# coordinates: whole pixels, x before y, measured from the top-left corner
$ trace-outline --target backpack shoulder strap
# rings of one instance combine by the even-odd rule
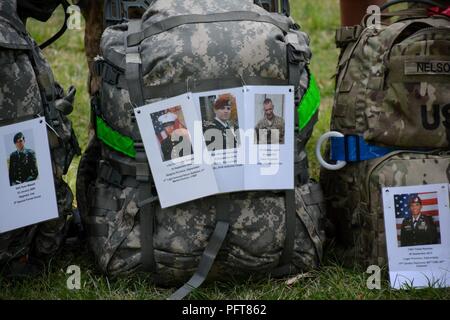
[[[125,76],[130,96],[130,100],[134,106],[140,106],[144,105],[143,85],[142,80],[142,61],[140,52],[141,48],[139,44],[132,45],[126,40],[126,55],[125,59],[126,61],[126,65]],[[128,35],[133,34],[141,30],[142,21],[139,18],[134,20],[130,20],[128,24]]]

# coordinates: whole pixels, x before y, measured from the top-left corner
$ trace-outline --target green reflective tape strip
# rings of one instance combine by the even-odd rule
[[[120,152],[130,157],[135,158],[136,154],[136,151],[134,147],[134,141],[129,137],[123,135],[109,127],[105,121],[101,118],[97,116],[96,119],[96,129],[97,137],[103,142],[107,145],[115,150]]]
[[[313,75],[310,72],[310,79],[308,88],[301,101],[297,109],[299,120],[299,129],[302,130],[309,122],[316,112],[319,107],[320,103],[320,91]]]

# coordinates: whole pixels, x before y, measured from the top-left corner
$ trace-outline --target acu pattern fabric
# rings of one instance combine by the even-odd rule
[[[360,135],[371,145],[392,147],[395,151],[376,159],[348,163],[344,168],[337,171],[321,170],[321,182],[327,201],[327,213],[334,226],[334,231],[331,235],[335,238],[337,255],[348,266],[360,265],[364,268],[372,264],[385,265],[387,260],[381,188],[439,183],[449,183],[449,158],[448,151],[450,138],[449,121],[447,112],[450,107],[450,74],[437,65],[450,63],[450,18],[442,15],[428,17],[425,9],[415,8],[409,16],[403,16],[398,21],[382,25],[380,30],[367,27],[363,24],[346,30],[338,30],[336,41],[342,52],[337,66],[336,89],[332,114],[331,129],[347,135]]]
[[[101,42],[102,63],[113,67],[119,74],[117,81],[103,81],[98,94],[100,98],[96,110],[113,129],[134,140],[137,153],[135,158],[126,157],[101,143],[94,137],[90,145],[101,144],[99,149],[93,148],[83,155],[78,173],[77,188],[82,197],[77,200],[88,234],[88,242],[100,269],[107,274],[114,275],[142,270],[142,235],[141,214],[138,186],[142,184],[151,189],[151,177],[143,149],[138,145],[141,139],[133,114],[129,91],[124,77],[126,48],[124,41],[130,24],[120,24],[104,30]],[[248,21],[189,24],[185,24],[143,40],[141,46],[143,88],[157,91],[145,98],[146,104],[175,94],[177,87],[185,93],[186,83],[194,89],[201,82],[220,83],[214,80],[234,78],[240,74],[248,85],[253,77],[267,78],[267,84],[288,83],[288,58],[285,39],[280,29],[272,24]],[[235,192],[225,196],[230,211],[230,229],[210,274],[210,279],[229,276],[267,275],[279,265],[286,237],[285,192]],[[200,257],[208,242],[217,220],[217,197],[209,197],[162,210],[156,203],[153,235],[154,267],[152,274],[156,283],[163,285],[175,285],[186,281],[198,267]],[[295,236],[290,266],[291,272],[305,271],[318,266],[321,260],[324,237],[322,222],[324,215],[320,187],[303,176],[295,189],[295,220],[293,225]],[[250,1],[154,1],[142,18],[142,30],[170,17],[191,14],[202,15],[235,11],[247,11],[271,15]],[[300,59],[297,100],[308,87],[308,74],[305,67],[310,57],[309,40],[303,32],[292,30],[298,40],[297,53],[305,59]],[[296,134],[296,146],[295,157],[297,165],[306,161],[304,147],[311,134],[316,117],[304,131]],[[98,175],[95,181],[83,178],[90,174]],[[234,86],[243,85],[240,79]],[[141,181],[146,176],[149,182]],[[282,21],[290,20],[279,16]]]
[[[31,119],[37,115],[46,116],[46,121],[52,126],[54,131],[48,131],[57,199],[60,218],[0,234],[0,266],[4,266],[16,258],[27,255],[45,258],[52,256],[60,249],[65,237],[67,225],[67,216],[72,213],[73,195],[62,177],[67,171],[73,156],[79,151],[78,145],[73,132],[70,121],[66,118],[68,101],[63,90],[54,80],[50,67],[35,43],[29,36],[22,21],[18,18],[15,1],[0,1],[0,125],[4,125]],[[56,108],[62,109],[64,113]]]

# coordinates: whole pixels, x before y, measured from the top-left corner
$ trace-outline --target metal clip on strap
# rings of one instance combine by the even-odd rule
[[[113,169],[113,167],[107,162],[103,160],[100,160],[98,172],[98,177],[103,180],[106,181],[115,186],[122,187],[121,183],[122,181],[122,177],[120,173]]]

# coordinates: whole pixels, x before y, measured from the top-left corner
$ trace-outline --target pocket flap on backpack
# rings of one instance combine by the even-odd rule
[[[342,93],[346,93],[350,92],[354,84],[354,81],[352,80],[346,80],[344,79],[341,84],[339,88],[339,92]]]
[[[6,22],[0,17],[0,48],[13,49],[26,50],[30,49],[30,46],[23,36],[16,31],[10,24]]]

